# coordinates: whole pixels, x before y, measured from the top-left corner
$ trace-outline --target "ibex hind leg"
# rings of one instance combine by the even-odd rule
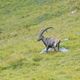
[[[61,42],[57,43],[56,48],[57,46],[57,51],[59,51],[60,47],[60,43]]]

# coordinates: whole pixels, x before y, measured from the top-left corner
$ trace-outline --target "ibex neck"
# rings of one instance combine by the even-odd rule
[[[47,42],[45,37],[43,37],[42,39],[42,43],[43,42],[45,46],[47,46]]]

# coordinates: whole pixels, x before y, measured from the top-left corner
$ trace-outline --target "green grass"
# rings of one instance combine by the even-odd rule
[[[0,0],[0,80],[80,80],[80,16],[80,1],[78,0],[20,0]],[[37,42],[38,35],[40,30],[46,27],[47,27],[51,26],[55,28],[52,30],[48,30],[50,31],[45,34],[47,36],[56,37],[61,39],[62,43],[61,47],[64,47],[69,49],[70,50],[66,53],[58,52],[51,52],[48,54],[40,54],[41,51],[44,47],[42,43],[41,42]],[[63,40],[66,38],[70,39],[66,41]]]

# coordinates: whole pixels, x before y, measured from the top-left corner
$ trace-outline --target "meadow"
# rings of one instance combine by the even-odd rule
[[[80,80],[80,0],[20,0],[0,0],[0,80]],[[46,37],[55,37],[59,38],[62,42],[60,47],[64,47],[68,49],[69,49],[69,51],[64,53],[62,52],[50,52],[47,54],[40,54],[40,53],[45,47],[42,42],[39,42],[37,41],[39,33],[40,30],[45,28],[47,27],[52,27],[55,29],[50,30],[47,32],[45,34]]]

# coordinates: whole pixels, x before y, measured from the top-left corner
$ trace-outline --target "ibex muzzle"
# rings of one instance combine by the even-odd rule
[[[60,51],[59,50],[60,44],[60,40],[52,38],[47,38],[43,36],[43,33],[49,29],[54,27],[49,27],[47,28],[46,28],[40,32],[39,36],[38,41],[42,41],[46,47],[46,51],[47,53],[49,48],[54,48],[55,51]],[[57,50],[56,49],[57,47]]]

